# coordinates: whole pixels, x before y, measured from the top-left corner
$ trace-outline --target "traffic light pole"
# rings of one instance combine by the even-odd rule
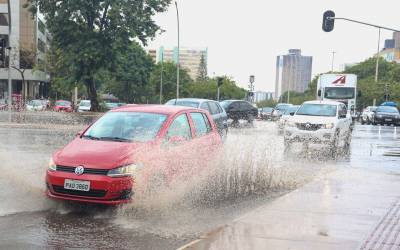
[[[383,29],[396,32],[400,32],[400,30],[395,29],[382,26],[368,23],[359,21],[353,19],[330,16],[325,18],[328,20],[342,20],[356,23],[373,27],[378,28],[379,31],[378,36],[378,48],[376,58],[377,58],[376,63],[375,82],[378,82],[379,65],[379,61],[380,55],[379,57],[380,47],[380,41],[381,29]],[[332,25],[332,29],[328,30],[330,31],[334,28],[333,27]]]

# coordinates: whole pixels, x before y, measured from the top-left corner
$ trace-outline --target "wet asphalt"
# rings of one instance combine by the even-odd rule
[[[363,168],[393,170],[399,169],[400,135],[400,128],[356,125],[353,133],[350,151],[334,159],[329,158],[320,147],[305,152],[298,146],[290,156],[283,155],[283,138],[277,134],[275,124],[268,122],[258,122],[253,126],[244,126],[239,129],[233,129],[225,147],[237,147],[244,155],[252,153],[245,151],[253,144],[261,145],[261,151],[267,151],[267,157],[253,164],[262,164],[267,162],[271,169],[280,168],[290,169],[279,174],[281,185],[271,186],[271,190],[262,194],[252,194],[209,202],[198,202],[196,198],[190,201],[165,205],[160,199],[144,206],[135,204],[116,208],[106,208],[63,203],[49,200],[44,194],[44,175],[47,163],[52,153],[70,141],[81,128],[79,125],[71,126],[53,126],[46,128],[32,128],[28,126],[16,126],[0,123],[0,249],[59,249],[63,248],[110,249],[175,249],[197,238],[202,234],[227,223],[238,217],[307,182],[320,175],[328,174],[338,168]],[[263,144],[255,138],[263,138],[269,142]]]

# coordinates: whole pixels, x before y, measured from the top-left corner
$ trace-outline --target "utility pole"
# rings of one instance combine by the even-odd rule
[[[250,81],[249,90],[250,100],[253,104],[254,101],[254,88],[255,76],[253,75],[251,75],[249,81]]]
[[[11,70],[11,27],[11,11],[10,0],[8,0],[8,31],[9,29],[8,36],[8,48],[7,46],[8,54],[8,104],[9,118],[9,122],[11,122],[12,118],[11,111],[12,113],[12,89]]]
[[[164,56],[164,52],[162,49],[161,54],[161,69],[160,84],[160,106],[162,103],[163,87],[163,66]]]
[[[378,28],[378,42],[376,58],[376,67],[375,78],[375,82],[378,82],[379,65],[380,51],[380,42],[381,28]]]
[[[177,56],[177,80],[176,97],[176,102],[179,98],[179,93],[180,75],[180,39],[180,29],[179,18],[179,14],[178,5],[176,1],[175,2],[176,11],[177,17],[177,37],[178,41]]]
[[[333,73],[334,65],[334,61],[336,52],[334,51],[332,51],[332,58],[331,69],[331,73]]]

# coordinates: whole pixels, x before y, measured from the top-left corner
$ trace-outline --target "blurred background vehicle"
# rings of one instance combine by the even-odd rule
[[[80,112],[86,112],[91,110],[91,104],[90,100],[81,100],[78,106],[78,107],[77,111]]]
[[[220,102],[221,105],[225,110],[227,114],[228,118],[233,120],[232,125],[235,126],[239,123],[239,120],[245,120],[249,122],[247,123],[252,123],[254,119],[258,116],[258,109],[255,107],[250,103],[246,101],[240,100],[227,100]]]
[[[264,107],[260,109],[260,115],[259,113],[260,119],[265,120],[269,120],[271,119],[272,113],[274,109],[271,107]]]
[[[400,115],[399,111],[396,107],[390,106],[379,106],[374,112],[373,120],[373,124],[376,125],[400,125]]]
[[[28,101],[25,106],[27,111],[43,111],[45,110],[47,106],[45,102],[42,100],[30,100],[32,101]]]
[[[54,107],[54,111],[59,112],[63,111],[64,112],[71,112],[73,111],[72,104],[70,101],[62,100],[57,100],[55,103]]]
[[[299,109],[300,105],[293,105],[286,109],[280,118],[278,122],[278,134],[282,134],[284,130],[286,122],[288,121],[290,116],[293,116],[298,109]]]
[[[271,115],[271,119],[274,121],[280,120],[279,119],[285,111],[285,110],[291,106],[292,106],[292,104],[284,103],[278,103],[275,107]]]
[[[373,120],[374,112],[377,108],[377,106],[367,106],[363,111],[361,115],[361,124],[371,124]]]
[[[397,109],[398,105],[396,102],[390,101],[386,101],[388,102],[384,102],[379,106],[389,106],[396,107]]]
[[[213,100],[196,98],[183,98],[178,100],[172,99],[165,103],[165,105],[175,105],[189,107],[197,108],[201,109],[206,110],[210,113],[213,119],[217,126],[218,131],[224,141],[226,138],[228,131],[228,115],[218,102]]]

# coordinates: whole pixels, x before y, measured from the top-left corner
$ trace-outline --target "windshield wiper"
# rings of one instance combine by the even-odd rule
[[[111,141],[122,142],[131,142],[132,140],[124,138],[118,137],[101,137],[98,139],[103,140]]]
[[[82,138],[86,138],[92,140],[100,140],[100,138],[94,136],[88,135],[83,135]]]

